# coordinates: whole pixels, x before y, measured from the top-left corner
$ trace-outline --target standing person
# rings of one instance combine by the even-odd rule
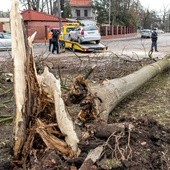
[[[51,51],[52,42],[53,32],[53,28],[48,34],[49,46],[49,51]]]
[[[157,29],[154,29],[151,36],[152,43],[151,47],[151,51],[153,51],[154,46],[155,48],[155,52],[158,52],[157,47],[157,42],[158,36],[156,30]]]
[[[59,38],[59,34],[60,34],[59,30],[53,30],[52,43],[53,44],[52,53],[54,54],[55,49],[57,52],[58,55],[59,53],[59,41],[58,43]]]

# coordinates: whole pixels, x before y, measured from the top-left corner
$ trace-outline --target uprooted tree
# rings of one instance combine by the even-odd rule
[[[125,129],[129,131],[129,134],[134,125],[121,123],[115,124],[107,124],[109,114],[120,101],[140,87],[146,82],[164,70],[170,68],[170,59],[167,57],[143,68],[130,75],[120,78],[111,80],[107,80],[100,84],[88,84],[87,76],[79,76],[74,79],[71,87],[67,93],[63,96],[60,84],[60,80],[55,78],[53,74],[49,72],[48,68],[44,68],[43,74],[39,75],[37,74],[34,60],[34,56],[32,44],[35,34],[28,38],[28,41],[24,33],[24,28],[22,24],[22,19],[18,10],[18,0],[13,0],[11,12],[12,44],[12,55],[14,59],[14,83],[16,106],[16,113],[14,127],[14,144],[13,148],[14,154],[14,159],[20,167],[24,169],[28,168],[33,169],[40,169],[41,165],[37,162],[45,161],[46,159],[53,152],[47,152],[50,150],[54,151],[60,155],[64,159],[68,161],[70,159],[77,159],[81,153],[80,144],[91,136],[108,138],[118,132],[124,131]],[[101,142],[95,149],[91,149],[80,168],[82,170],[92,167],[95,162],[101,157],[105,144]],[[66,105],[80,104],[80,111],[74,120],[67,112]],[[131,149],[129,145],[129,137],[125,155],[117,146],[118,153],[117,158],[124,160],[131,157]],[[57,161],[51,158],[51,163],[55,163]]]

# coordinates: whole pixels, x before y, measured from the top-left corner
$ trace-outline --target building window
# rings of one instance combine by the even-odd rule
[[[76,10],[77,17],[80,17],[80,10]]]
[[[84,10],[84,16],[87,17],[88,15],[88,10]]]

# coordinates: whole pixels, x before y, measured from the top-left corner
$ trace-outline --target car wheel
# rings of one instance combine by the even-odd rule
[[[81,44],[82,42],[80,38],[78,38],[78,43]]]
[[[74,44],[73,44],[71,49],[74,53],[75,51]]]
[[[71,35],[69,35],[68,38],[69,41],[72,41]]]
[[[100,42],[100,40],[98,40],[97,39],[96,44],[99,44]]]

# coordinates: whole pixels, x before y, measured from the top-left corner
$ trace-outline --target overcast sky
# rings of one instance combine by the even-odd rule
[[[151,10],[155,10],[159,12],[159,11],[163,11],[165,7],[165,9],[170,9],[170,0],[153,0],[155,1],[151,0],[140,0],[141,4],[144,8],[149,8]]]
[[[167,7],[165,8],[170,9],[170,0],[153,0],[155,1],[151,0],[140,0],[141,3],[144,8],[149,8],[150,10],[154,10],[158,11],[158,12],[162,10],[163,12],[164,7]],[[0,11],[4,11],[5,12],[9,10],[10,10],[11,6],[11,1],[13,0],[0,0]]]

